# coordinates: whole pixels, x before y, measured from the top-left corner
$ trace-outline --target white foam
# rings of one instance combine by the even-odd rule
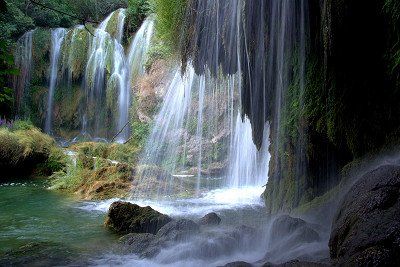
[[[210,212],[214,212],[223,210],[244,208],[247,207],[258,207],[263,205],[260,195],[263,191],[263,187],[245,187],[243,188],[231,188],[217,189],[204,194],[198,198],[193,198],[170,200],[131,199],[120,199],[116,198],[97,202],[85,202],[80,205],[79,208],[89,211],[94,211],[107,212],[111,204],[116,201],[127,201],[143,207],[145,206],[149,206],[158,211],[173,217],[190,216],[202,216]]]

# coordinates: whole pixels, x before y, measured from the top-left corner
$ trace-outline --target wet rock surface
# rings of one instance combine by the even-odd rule
[[[184,219],[180,219],[182,220],[172,221],[163,226],[156,234],[142,233],[133,233],[123,236],[120,240],[120,242],[123,246],[123,250],[129,253],[133,253],[137,255],[141,258],[151,258],[155,256],[160,252],[162,248],[165,248],[174,244],[177,242],[183,242],[198,233],[199,227],[196,223],[190,220]]]
[[[123,202],[119,201],[113,203],[110,207],[108,213],[105,223],[106,226],[111,229],[120,234],[135,233],[148,233],[155,234],[163,226],[171,221],[170,217],[156,211],[150,207],[141,207],[137,205],[127,202]]]
[[[67,265],[72,263],[77,260],[75,253],[72,249],[62,244],[55,243],[49,242],[30,242],[16,249],[11,250],[2,254],[0,252],[0,266],[54,266]]]
[[[267,263],[266,263],[261,267],[320,267],[329,266],[329,265],[321,263],[310,262],[297,260],[293,260],[291,261],[279,264]]]
[[[234,228],[225,230],[201,232],[198,224],[190,220],[184,219],[172,221],[160,229],[156,234],[132,233],[122,237],[120,241],[123,251],[136,254],[140,258],[152,258],[156,256],[164,249],[177,251],[173,256],[168,256],[168,262],[174,262],[188,258],[193,259],[209,259],[216,256],[227,255],[236,251],[247,248],[251,245],[257,235],[256,230],[250,227],[245,226],[241,226]]]
[[[225,264],[223,267],[252,267],[253,265],[249,263],[242,261],[235,261],[237,262],[233,262]]]
[[[176,221],[172,221],[165,225],[158,231],[156,236],[160,239],[162,240],[175,241],[181,241],[188,238],[194,234],[198,233],[199,231],[199,225],[194,222],[190,220],[186,219],[181,219]]]
[[[287,215],[283,215],[274,219],[269,230],[268,241],[268,250],[263,259],[262,262],[277,263],[287,262],[294,259],[299,260],[302,262],[314,262],[312,261],[323,262],[329,258],[329,252],[326,245],[327,241],[326,238],[321,237],[320,233],[316,230],[320,226],[312,224],[301,219],[292,217]]]
[[[275,219],[272,225],[271,236],[271,242],[279,242],[283,237],[289,238],[292,243],[301,242],[306,242],[308,243],[318,241],[320,240],[319,234],[314,230],[312,229],[312,225],[303,220],[299,218],[294,218],[287,215],[283,215]]]
[[[304,244],[316,242],[320,241],[321,239],[318,233],[314,230],[312,225],[303,220],[299,218],[294,218],[287,215],[283,215],[275,219],[272,224],[270,233],[271,233],[269,242],[274,245],[274,250],[280,250],[284,248],[287,250],[298,246]]]
[[[207,214],[199,220],[199,224],[202,225],[208,226],[215,225],[219,225],[221,221],[221,219],[216,213],[212,212],[212,213]]]
[[[400,247],[400,166],[386,165],[369,172],[362,177],[353,186],[345,196],[341,204],[333,222],[331,235],[329,243],[331,259],[335,263],[340,265],[367,266],[396,266],[400,265],[399,251]]]

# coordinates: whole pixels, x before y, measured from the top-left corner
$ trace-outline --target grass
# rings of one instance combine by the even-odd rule
[[[4,127],[0,128],[0,140],[2,140],[0,147],[0,166],[5,172],[5,176],[32,175],[48,175],[63,168],[65,164],[65,156],[60,148],[58,148],[53,138],[43,133],[28,122],[20,121],[16,121],[11,128],[12,129]]]
[[[114,163],[107,159],[88,156],[86,156],[82,151],[78,153],[75,163],[71,158],[65,169],[55,173],[52,176],[51,185],[51,189],[55,190],[59,190],[75,194],[78,198],[87,200],[96,199],[106,199],[114,197],[124,197],[129,193],[131,186],[130,175],[131,177],[131,168],[128,164],[122,163]]]

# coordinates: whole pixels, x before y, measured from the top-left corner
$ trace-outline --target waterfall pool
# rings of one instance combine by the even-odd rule
[[[78,208],[79,202],[58,192],[48,191],[46,182],[42,180],[35,180],[33,181],[24,181],[12,182],[0,184],[0,264],[1,266],[2,253],[9,251],[15,251],[24,246],[40,246],[40,250],[49,251],[48,248],[53,253],[76,252],[79,256],[89,255],[100,252],[110,246],[118,238],[104,229],[103,222],[106,213],[96,211],[88,212]],[[53,255],[55,257],[62,258],[66,255]],[[34,254],[41,252],[33,250]],[[28,261],[33,264],[31,257]],[[31,255],[23,255],[28,257]]]
[[[28,263],[33,265],[74,264],[97,265],[130,264],[148,266],[171,264],[165,259],[172,256],[175,252],[166,250],[159,255],[163,258],[151,262],[146,260],[138,260],[135,255],[120,254],[116,247],[118,236],[110,232],[102,225],[110,204],[117,199],[113,199],[105,201],[78,201],[71,197],[47,189],[46,181],[41,180],[11,182],[0,184],[0,263]],[[131,200],[131,202],[144,206],[149,205],[159,211],[167,214],[176,219],[181,218],[187,218],[196,221],[209,212],[217,212],[223,221],[221,229],[230,228],[242,225],[256,227],[261,224],[266,218],[260,198],[261,188],[245,188],[241,189],[217,189],[204,194],[198,198],[176,199],[158,201],[144,200]],[[174,265],[205,265],[207,261],[189,258],[180,260],[173,260]],[[214,263],[222,259],[218,258],[212,261]],[[193,242],[191,251],[196,249]]]

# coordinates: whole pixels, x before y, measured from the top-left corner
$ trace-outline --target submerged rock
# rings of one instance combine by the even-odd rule
[[[331,259],[339,265],[344,264],[358,266],[393,266],[400,265],[399,251],[400,247],[400,167],[386,165],[369,172],[362,177],[353,186],[345,196],[339,208],[336,216],[333,222],[331,235],[329,243]]]
[[[68,247],[63,244],[50,242],[30,242],[16,249],[11,250],[4,253],[0,253],[0,266],[52,266],[69,265],[77,260],[76,255],[76,251]]]
[[[210,213],[201,218],[199,222],[200,225],[219,225],[221,221],[221,219],[216,213],[212,212],[213,213]]]
[[[123,202],[119,201],[111,204],[108,213],[105,223],[106,226],[111,229],[120,234],[135,233],[150,233],[155,234],[162,227],[166,224],[171,221],[170,217],[156,211],[150,207],[141,207],[137,205],[127,202]]]

